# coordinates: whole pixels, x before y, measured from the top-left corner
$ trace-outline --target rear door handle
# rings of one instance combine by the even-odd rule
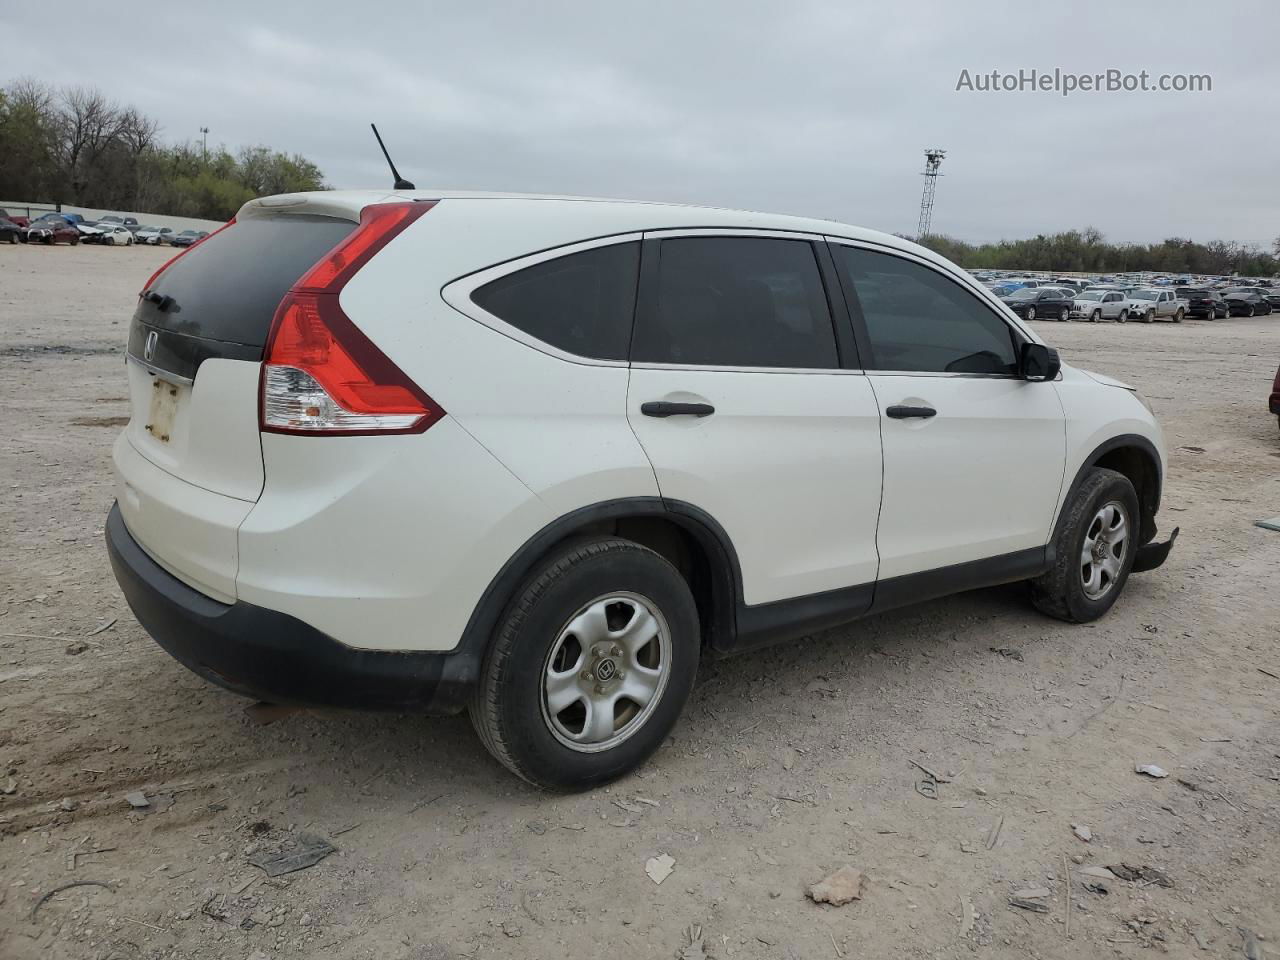
[[[711,404],[661,401],[652,401],[641,404],[642,415],[659,418],[688,415],[701,418],[713,414],[716,410]]]
[[[936,415],[937,411],[933,407],[922,406],[894,405],[888,407],[885,412],[886,416],[893,419],[930,418]]]

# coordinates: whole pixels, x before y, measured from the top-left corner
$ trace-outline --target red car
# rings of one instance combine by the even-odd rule
[[[51,245],[61,242],[66,242],[73,246],[79,244],[81,235],[77,227],[61,215],[48,215],[30,223],[22,232],[20,238],[24,242],[30,243],[41,242]]]
[[[1278,369],[1273,384],[1271,393],[1269,399],[1269,411],[1280,420],[1280,369]]]
[[[16,224],[17,226],[25,228],[30,222],[28,217],[10,214],[4,208],[0,208],[0,219],[6,219]]]

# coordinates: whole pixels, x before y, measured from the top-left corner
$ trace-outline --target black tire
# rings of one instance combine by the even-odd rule
[[[1059,322],[1069,322],[1069,309],[1064,307],[1061,310],[1058,317]]]
[[[1255,308],[1251,303],[1247,308],[1245,316],[1251,318],[1255,316]]]
[[[1154,311],[1150,310],[1143,314],[1142,318],[1142,322],[1149,324],[1154,322]]]
[[[1036,312],[1034,307],[1028,307],[1026,315],[1026,319],[1029,321],[1034,321],[1036,318]]]
[[[1121,324],[1126,323],[1128,318],[1128,310],[1122,310],[1117,317],[1117,322]]]
[[[1052,568],[1031,582],[1031,600],[1041,612],[1064,621],[1082,623],[1098,619],[1110,609],[1123,589],[1135,559],[1141,522],[1137,494],[1127,477],[1110,469],[1095,467],[1090,469],[1063,509],[1054,537],[1055,564]],[[1100,509],[1112,502],[1120,503],[1127,511],[1128,535],[1124,543],[1118,572],[1103,595],[1095,599],[1085,593],[1081,560],[1086,537]]]
[[[654,551],[631,541],[613,538],[572,541],[550,555],[517,592],[497,626],[469,710],[473,725],[488,751],[507,768],[535,786],[558,791],[583,790],[612,781],[639,766],[663,743],[679,716],[693,688],[701,646],[697,608],[686,581],[671,563]],[[637,729],[615,746],[592,753],[565,746],[552,730],[544,708],[544,674],[555,643],[573,615],[595,599],[622,590],[643,597],[658,610],[669,628],[671,660],[665,685],[652,711]]]
[[[1102,314],[1100,309],[1095,309],[1090,316],[1090,322],[1096,323],[1101,322]]]
[[[1182,323],[1184,318],[1184,312],[1182,309],[1178,309],[1175,313],[1173,320],[1174,323]]]

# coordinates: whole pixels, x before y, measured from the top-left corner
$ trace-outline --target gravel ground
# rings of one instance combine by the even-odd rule
[[[155,647],[128,612],[110,573],[100,535],[112,497],[108,447],[127,416],[121,350],[136,290],[169,250],[0,247],[0,478],[6,494],[0,529],[0,956],[7,958],[286,958],[673,957],[700,935],[687,957],[795,958],[1180,956],[1235,957],[1280,951],[1280,637],[1280,536],[1252,525],[1280,512],[1280,433],[1264,402],[1280,353],[1280,317],[1150,325],[1040,324],[1068,361],[1134,382],[1152,399],[1166,428],[1172,459],[1160,525],[1183,533],[1166,567],[1132,579],[1116,608],[1097,625],[1071,627],[1036,615],[1017,587],[981,591],[872,619],[788,646],[708,665],[673,739],[636,775],[586,796],[544,796],[512,778],[487,757],[464,720],[313,711],[254,717],[242,699],[203,683]],[[327,838],[338,850],[309,869],[270,879],[247,858],[276,852],[309,833]],[[866,874],[863,899],[838,908],[808,901],[806,887],[846,863]],[[1098,882],[1079,870],[1121,864],[1164,872]],[[675,871],[659,886],[645,875],[647,858],[670,854]],[[936,800],[919,792],[924,773],[912,761],[937,773]],[[1163,780],[1134,773],[1145,762],[1169,771]],[[138,811],[124,797],[135,790],[151,799]]]

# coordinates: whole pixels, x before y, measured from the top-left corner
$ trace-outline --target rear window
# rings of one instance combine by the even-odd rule
[[[342,219],[299,215],[284,215],[260,219],[244,219],[208,238],[163,271],[149,290],[174,300],[165,310],[146,300],[140,300],[134,319],[150,326],[193,337],[263,347],[274,313],[287,290],[312,266],[358,226],[355,222]]]
[[[559,257],[510,273],[474,290],[472,300],[483,309],[516,328],[548,344],[578,356],[612,360],[626,360],[633,319],[639,267],[639,241],[609,245]]]

